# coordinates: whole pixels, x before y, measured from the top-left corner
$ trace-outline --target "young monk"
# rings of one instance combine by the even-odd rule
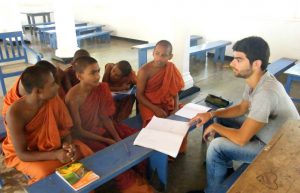
[[[4,99],[2,114],[4,118],[6,113],[6,112],[11,104],[22,97],[26,94],[26,92],[23,86],[20,82],[20,78],[18,78],[16,82],[15,82],[13,86],[7,93]],[[39,66],[48,70],[51,71],[57,82],[59,84],[60,77],[61,73],[61,69],[55,66],[49,62],[45,60],[41,60],[35,64],[35,66]],[[59,95],[63,100],[65,95],[65,94],[62,88],[60,87],[58,93],[59,91]]]
[[[74,61],[78,58],[84,56],[90,56],[89,52],[88,51],[83,49],[80,49],[76,51],[70,64],[72,65],[66,69],[65,68],[64,75],[64,76],[62,80],[62,86],[65,92],[66,93],[67,93],[69,89],[73,87],[75,85],[79,83],[79,81],[76,76],[76,74],[74,68]]]
[[[2,147],[5,157],[5,162],[8,167],[13,167],[30,177],[29,184],[33,183],[41,179],[54,172],[55,169],[71,161],[75,161],[85,156],[91,155],[93,152],[84,144],[78,140],[71,141],[70,130],[72,126],[72,120],[64,103],[57,94],[59,88],[52,73],[48,69],[37,66],[32,66],[25,69],[21,76],[20,81],[25,91],[25,95],[10,106],[6,112],[5,121],[7,136],[3,142]]]
[[[113,99],[107,83],[99,83],[100,77],[99,73],[100,69],[96,60],[91,57],[79,57],[75,62],[75,71],[80,83],[70,89],[66,97],[66,103],[71,113],[74,123],[75,134],[89,146],[94,151],[98,151],[136,132],[135,130],[125,125],[115,125],[110,117],[114,114],[115,108]],[[153,192],[153,188],[146,183],[134,170],[129,170],[115,178],[118,187],[122,193],[138,193]]]
[[[171,60],[173,56],[172,51],[172,46],[170,42],[166,40],[160,40],[156,45],[154,49],[153,54],[154,60],[142,66],[142,68],[138,71],[137,94],[137,98],[139,102],[139,108],[143,122],[143,127],[145,127],[150,121],[154,115],[158,117],[165,118],[174,113],[178,110],[178,93],[184,86],[184,82],[182,77],[175,65],[168,60]],[[185,137],[180,152],[184,152],[186,148],[187,141]]]
[[[136,75],[128,61],[122,60],[115,64],[111,63],[106,64],[105,69],[104,75],[102,81],[108,83],[109,86],[111,91],[125,91],[129,89],[133,86],[136,85],[137,79]],[[127,118],[128,118],[132,111],[132,108],[134,104],[135,100],[135,96],[134,95],[130,95],[119,99],[115,99],[116,111],[114,115],[113,114],[113,119],[118,122],[120,122]]]

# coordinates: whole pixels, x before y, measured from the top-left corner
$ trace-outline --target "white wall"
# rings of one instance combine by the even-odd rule
[[[244,37],[252,35],[261,36],[267,40],[271,48],[271,61],[281,57],[287,57],[300,59],[300,4],[298,0],[239,0],[209,0],[211,1],[197,0],[174,1],[168,0],[98,0],[74,0],[74,5],[75,19],[79,21],[85,21],[98,24],[105,24],[106,28],[114,31],[114,35],[129,38],[150,41],[156,41],[163,38],[167,38],[170,26],[174,24],[179,16],[185,20],[191,34],[198,34],[203,36],[205,41],[219,40],[220,39],[235,41]],[[49,8],[49,0],[43,6],[43,1],[33,0],[22,0],[22,6],[38,6],[44,8]],[[227,56],[232,54],[231,49],[227,49]]]

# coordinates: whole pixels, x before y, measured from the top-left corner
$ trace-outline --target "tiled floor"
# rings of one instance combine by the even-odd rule
[[[202,161],[205,159],[205,145],[201,144],[202,131],[197,130],[190,133],[189,137],[188,150],[186,154],[178,157],[176,161],[169,164],[169,179],[166,193],[183,193],[192,189],[203,188],[205,184],[205,168]],[[184,103],[191,101],[203,96],[203,93],[209,93],[224,97],[233,101],[238,102],[241,96],[243,89],[245,83],[243,79],[238,79],[233,76],[233,74],[228,66],[228,61],[225,65],[219,64],[213,64],[209,58],[207,63],[197,61],[193,58],[191,58],[190,65],[191,74],[194,79],[195,84],[201,88],[201,92],[188,97],[181,101]],[[91,55],[97,59],[101,69],[101,76],[103,73],[104,65],[109,62],[116,62],[120,60],[128,60],[132,65],[135,70],[137,70],[137,51],[130,48],[140,42],[137,42],[113,38],[110,44],[90,41],[83,42],[83,48],[88,50],[91,54]],[[32,41],[31,47],[43,53],[45,59],[50,61],[54,51],[46,45],[41,45],[35,37],[28,36]],[[109,184],[101,188],[96,192],[107,193],[117,192],[116,190],[112,190],[113,183],[109,183]],[[292,90],[292,95],[300,95],[299,91],[299,85],[293,85]],[[6,81],[7,88],[11,87],[16,78],[12,78]],[[54,63],[58,65],[62,68],[66,68],[67,65],[52,61]],[[284,83],[286,78],[284,75],[278,78]],[[298,105],[298,112],[300,109],[300,105]],[[151,53],[149,53],[149,57],[151,58]],[[0,173],[3,173],[2,168]]]

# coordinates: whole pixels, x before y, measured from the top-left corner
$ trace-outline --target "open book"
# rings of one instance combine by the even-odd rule
[[[78,162],[74,162],[56,169],[56,174],[61,178],[70,186],[76,191],[86,186],[96,180],[100,178],[99,176],[92,171],[87,169],[82,163]]]
[[[130,95],[135,93],[136,87],[134,86],[133,85],[130,89],[122,91],[114,91],[110,92],[112,93],[112,96],[121,95],[121,94],[124,95]]]
[[[205,106],[192,103],[188,103],[175,113],[175,115],[176,115],[190,119],[197,115],[197,113],[201,113],[208,112],[211,108]]]
[[[179,151],[183,139],[187,132],[189,128],[188,122],[176,121],[175,120],[159,118],[154,116],[147,126],[140,131],[133,144],[153,149],[169,155],[173,157],[176,157]]]

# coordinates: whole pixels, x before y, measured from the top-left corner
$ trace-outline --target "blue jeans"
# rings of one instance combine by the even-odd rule
[[[250,164],[256,156],[263,148],[265,144],[256,138],[251,139],[244,147],[240,146],[232,142],[228,139],[223,137],[218,137],[211,141],[207,150],[206,161],[207,185],[205,189],[205,193],[213,193],[215,190],[225,179],[228,167],[232,167],[232,160],[245,162]],[[218,122],[225,125],[229,127],[231,126],[236,128],[236,122],[234,122],[234,125],[228,125],[228,119],[227,118],[226,123],[219,119]]]

